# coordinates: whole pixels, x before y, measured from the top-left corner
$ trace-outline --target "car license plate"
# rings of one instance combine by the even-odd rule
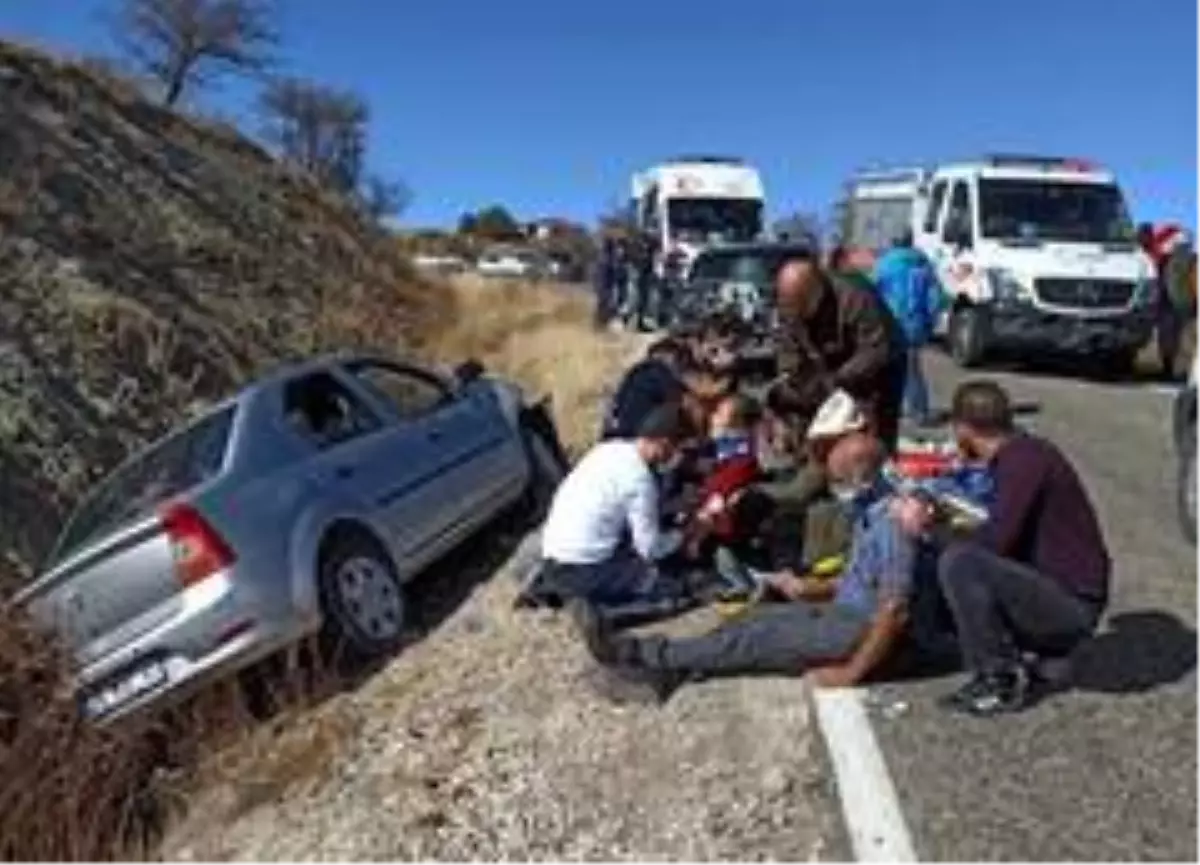
[[[130,674],[114,683],[95,692],[85,699],[85,714],[91,718],[101,717],[122,705],[165,684],[169,678],[166,667],[160,662],[154,661],[138,668]]]

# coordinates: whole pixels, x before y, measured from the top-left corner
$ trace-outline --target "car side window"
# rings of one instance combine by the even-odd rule
[[[937,180],[933,186],[923,228],[924,233],[929,234],[936,233],[948,183],[944,180]]]
[[[289,426],[321,450],[382,429],[382,421],[363,401],[327,372],[318,372],[290,381],[285,385],[283,398],[285,419]]]
[[[447,387],[433,378],[413,370],[387,364],[370,362],[353,365],[349,370],[361,383],[382,401],[392,406],[402,419],[414,419],[428,414],[453,399]]]

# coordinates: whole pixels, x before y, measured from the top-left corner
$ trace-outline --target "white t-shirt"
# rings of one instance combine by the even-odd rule
[[[658,488],[654,475],[637,451],[636,442],[629,440],[610,440],[599,444],[586,454],[562,482],[555,495],[542,531],[542,553],[545,558],[564,564],[593,564],[612,558],[628,530],[635,550],[643,560],[654,561],[672,552],[680,543],[680,533],[660,530]]]

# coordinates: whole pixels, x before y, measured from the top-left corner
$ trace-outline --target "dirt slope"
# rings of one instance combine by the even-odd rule
[[[417,281],[392,243],[367,228],[348,210],[229,129],[207,127],[154,107],[128,87],[27,49],[0,41],[0,388],[0,555],[27,567],[45,554],[65,508],[90,482],[132,448],[177,423],[192,405],[228,392],[255,371],[287,357],[325,347],[361,344],[403,349],[450,300]]]

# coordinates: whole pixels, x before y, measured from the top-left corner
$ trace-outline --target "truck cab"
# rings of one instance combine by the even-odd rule
[[[639,230],[653,237],[658,251],[655,266],[659,276],[663,276],[666,257],[674,254],[686,270],[703,248],[714,245],[753,242],[763,232],[764,191],[763,182],[757,169],[734,157],[694,155],[678,157],[633,175],[629,205],[631,223]]]
[[[933,261],[950,302],[946,333],[951,355],[961,367],[978,367],[992,351],[1017,349],[1032,353],[1064,353],[1089,357],[1114,374],[1127,372],[1153,329],[1154,280],[1152,264],[1138,245],[1121,190],[1111,172],[1081,160],[996,155],[978,162],[943,166],[930,173],[912,210],[914,241]]]

